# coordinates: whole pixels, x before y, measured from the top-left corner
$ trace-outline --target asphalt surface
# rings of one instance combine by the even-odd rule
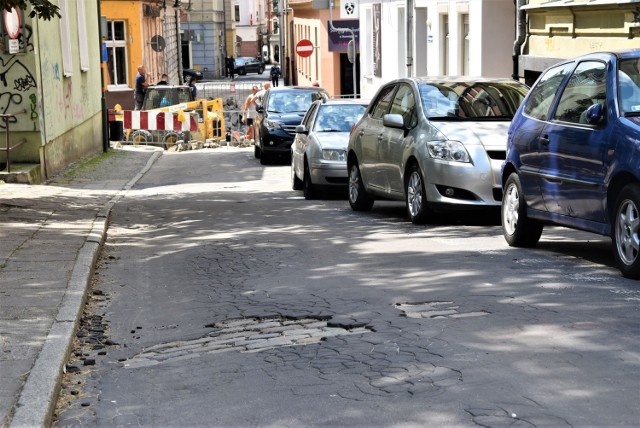
[[[126,198],[128,190],[140,179],[163,152],[150,146],[124,149],[114,149],[94,159],[68,168],[65,172],[44,185],[0,184],[0,426],[21,427],[46,426],[50,424],[63,372],[99,250],[104,241],[111,208],[119,199]]]

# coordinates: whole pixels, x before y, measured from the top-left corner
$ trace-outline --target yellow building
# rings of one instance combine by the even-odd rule
[[[107,105],[111,109],[116,103],[127,109],[134,109],[133,93],[138,66],[144,64],[151,84],[158,81],[163,73],[169,74],[169,83],[178,84],[182,82],[180,75],[180,54],[181,50],[180,29],[180,8],[174,8],[175,1],[115,0],[101,0],[101,14],[105,18],[108,32],[104,41],[108,60]]]

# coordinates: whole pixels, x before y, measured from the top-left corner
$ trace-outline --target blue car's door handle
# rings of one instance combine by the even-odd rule
[[[543,136],[539,138],[540,143],[544,146],[548,146],[549,142],[549,140],[548,136]]]

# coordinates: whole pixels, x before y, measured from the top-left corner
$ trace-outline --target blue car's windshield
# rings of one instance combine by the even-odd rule
[[[493,82],[489,83],[470,82],[436,83],[424,83],[419,85],[421,100],[425,114],[429,119],[448,120],[462,120],[511,119],[522,102],[528,90],[527,86],[514,82]]]
[[[625,116],[634,115],[640,115],[640,58],[628,58],[620,61],[619,66],[619,84],[618,97],[620,109],[620,114]]]

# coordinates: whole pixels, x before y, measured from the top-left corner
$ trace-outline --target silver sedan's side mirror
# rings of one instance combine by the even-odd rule
[[[304,134],[308,134],[308,130],[307,130],[305,125],[299,124],[301,125],[297,125],[295,129],[295,133]]]
[[[404,121],[403,117],[399,114],[387,114],[383,116],[383,125],[386,127],[396,128],[400,129],[404,129]]]

